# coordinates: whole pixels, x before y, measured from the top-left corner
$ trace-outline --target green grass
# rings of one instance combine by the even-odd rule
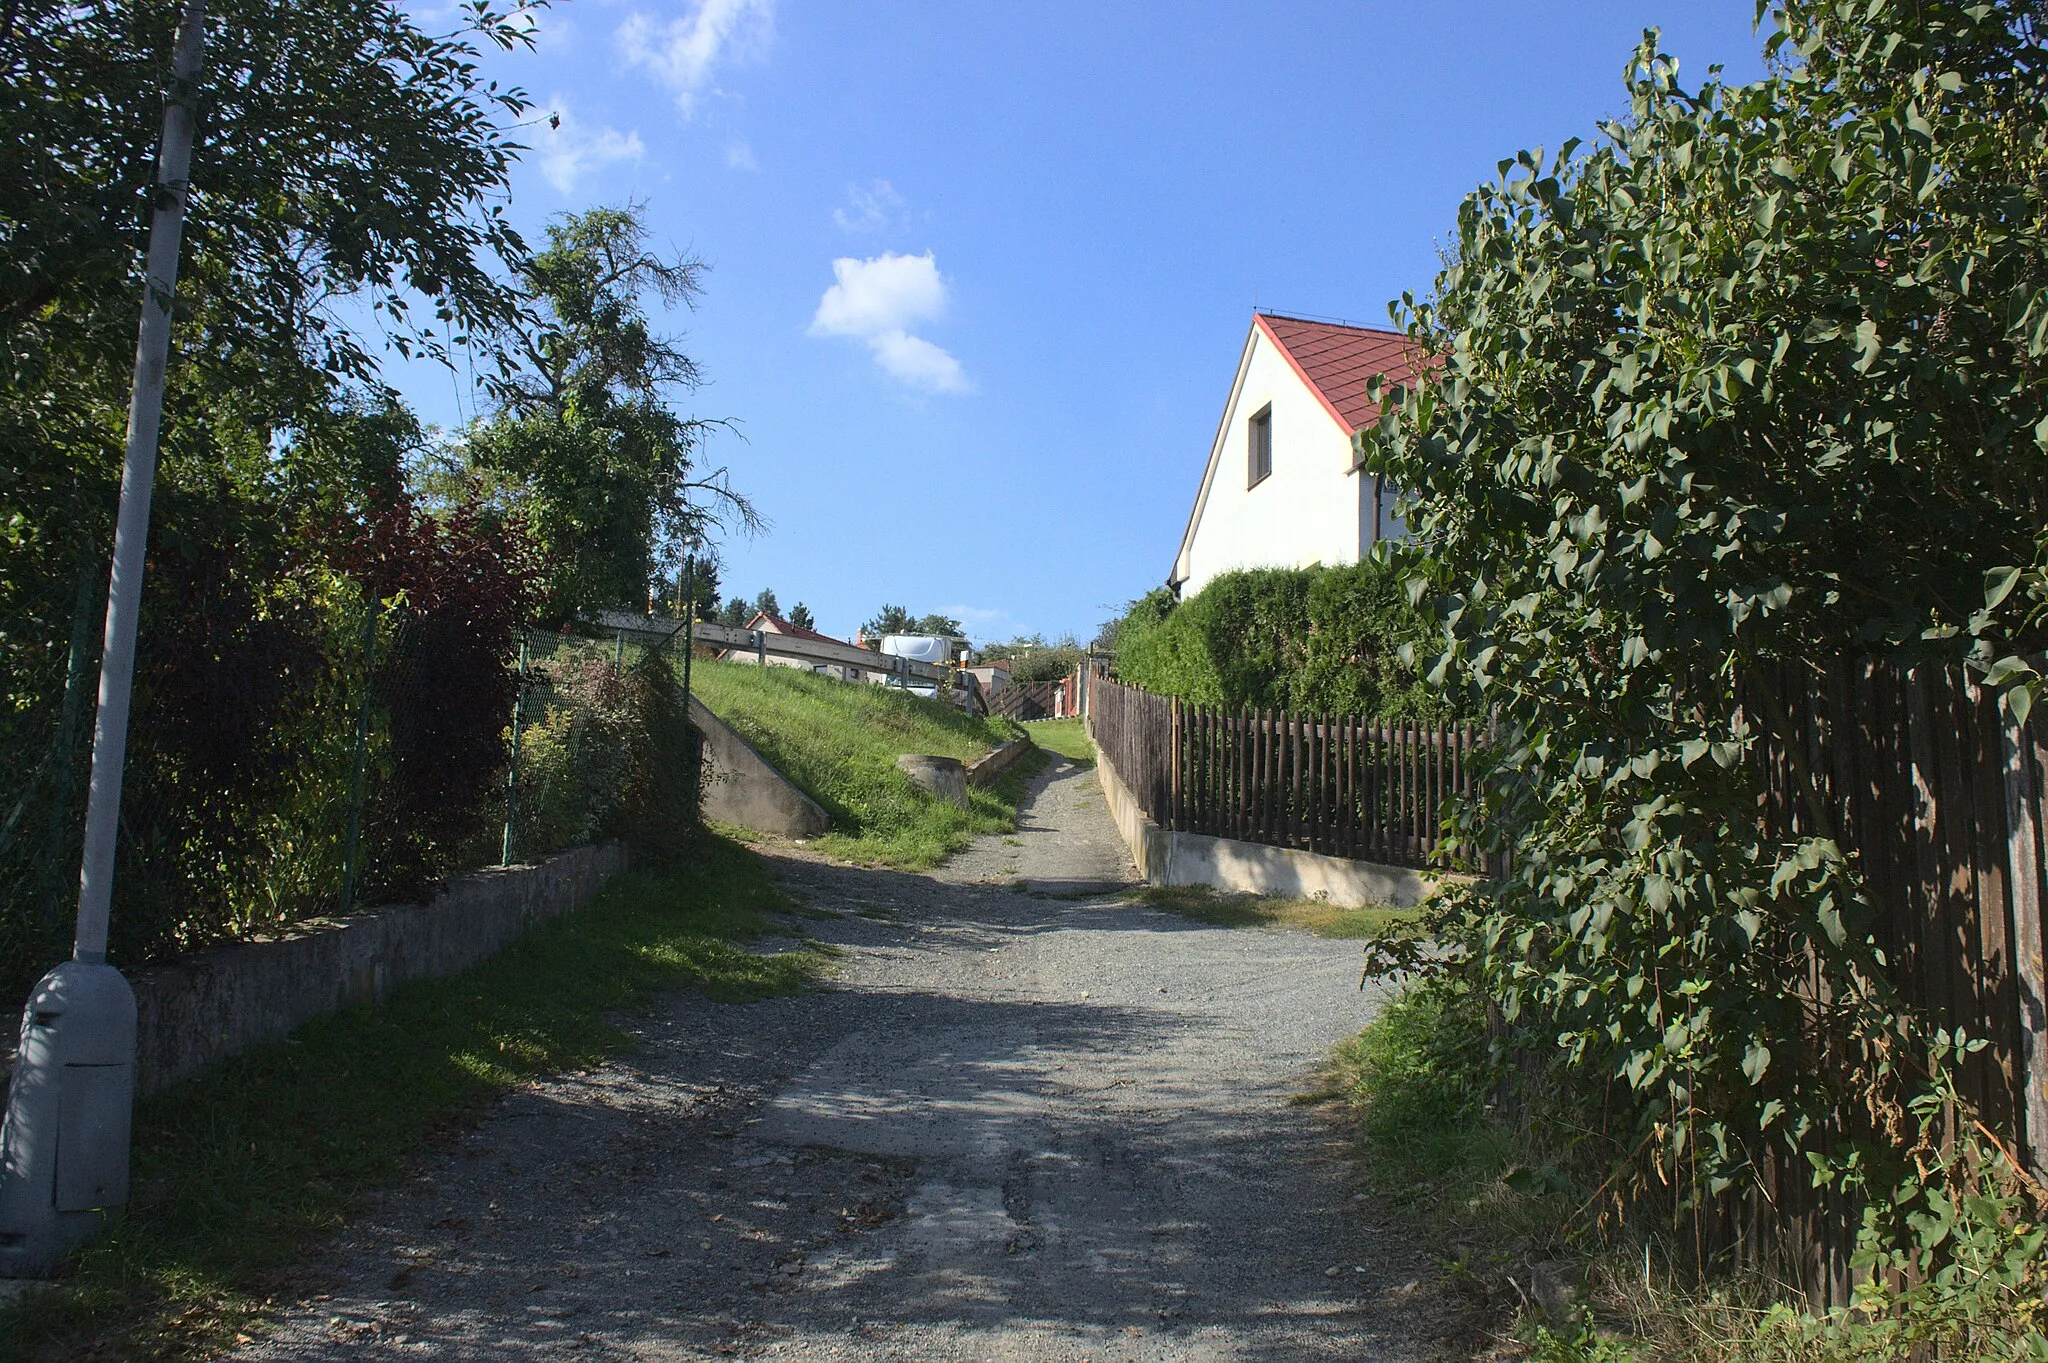
[[[1024,727],[1038,746],[1084,764],[1092,765],[1095,760],[1095,747],[1085,732],[1081,718],[1026,722]]]
[[[1342,907],[1323,901],[1225,894],[1204,886],[1146,886],[1127,897],[1130,901],[1173,912],[1206,924],[1225,927],[1277,927],[1303,929],[1323,937],[1360,939],[1416,927],[1420,921],[1420,912],[1383,906]]]
[[[898,755],[917,753],[971,759],[1018,735],[1017,727],[1004,720],[972,718],[949,705],[892,688],[850,683],[787,668],[700,662],[693,671],[693,687],[707,706],[756,748],[775,767],[828,811],[834,829],[817,843],[825,851],[851,861],[913,869],[932,867],[978,834],[1012,831],[1023,784],[1038,766],[1027,759],[989,788],[971,791],[967,809],[933,799],[894,766]]]
[[[334,1229],[363,1194],[400,1176],[439,1136],[463,1129],[506,1090],[538,1076],[597,1065],[626,1042],[606,1016],[645,1006],[658,991],[691,984],[720,1000],[739,1002],[804,990],[828,963],[825,950],[812,946],[756,955],[740,944],[772,927],[765,914],[790,910],[752,851],[707,836],[675,872],[627,874],[577,913],[541,926],[469,973],[401,988],[387,1005],[315,1020],[286,1042],[245,1054],[140,1105],[136,1114],[133,1199],[127,1220],[80,1256],[72,1276],[0,1313],[0,1359],[176,1358],[211,1353],[262,1313],[284,1270],[311,1239]]]

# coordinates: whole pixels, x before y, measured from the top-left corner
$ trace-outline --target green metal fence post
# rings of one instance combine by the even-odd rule
[[[517,771],[520,742],[520,722],[528,665],[528,642],[522,631],[519,661],[519,678],[511,724],[510,761],[508,767],[507,790],[507,812],[501,852],[501,865],[511,865],[516,817],[517,785]]]
[[[341,896],[341,913],[345,915],[352,911],[357,885],[360,833],[366,786],[367,744],[374,693],[375,644],[381,602],[373,597],[367,610],[363,636],[363,693],[356,730]]]

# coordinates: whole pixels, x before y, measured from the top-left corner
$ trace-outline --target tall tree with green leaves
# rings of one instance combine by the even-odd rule
[[[116,902],[116,949],[215,931],[233,919],[265,830],[314,739],[291,729],[318,711],[335,593],[321,581],[328,549],[384,483],[383,455],[406,422],[356,420],[375,407],[374,356],[384,340],[411,354],[439,354],[510,331],[521,302],[505,275],[526,250],[503,208],[526,98],[479,73],[481,49],[528,42],[523,16],[482,2],[460,8],[451,32],[433,33],[395,0],[213,0],[203,77],[139,645],[134,741],[124,797],[122,857],[152,859],[162,875],[118,875],[117,894],[154,893],[164,934],[148,937],[149,911]],[[50,939],[19,910],[50,897],[22,891],[72,859],[80,731],[90,732],[89,678],[114,510],[158,131],[178,6],[170,0],[17,0],[0,15],[0,448],[0,742],[36,758],[0,790],[17,835],[0,838],[0,961],[26,960]]]
[[[559,621],[594,608],[643,604],[657,570],[679,561],[682,543],[724,517],[752,528],[759,520],[748,503],[731,490],[724,468],[697,477],[697,453],[712,422],[680,415],[672,404],[700,383],[700,371],[674,338],[656,331],[647,304],[689,304],[699,292],[704,266],[693,259],[665,257],[650,249],[637,207],[592,209],[548,227],[548,246],[518,267],[536,318],[507,338],[508,363],[486,383],[497,411],[468,434],[462,453],[470,467],[496,479],[505,499],[526,517],[546,567],[544,614]]]

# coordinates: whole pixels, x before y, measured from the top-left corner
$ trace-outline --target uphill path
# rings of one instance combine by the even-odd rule
[[[1088,764],[1055,757],[1035,779],[1016,835],[986,837],[929,875],[841,866],[792,847],[768,851],[777,878],[805,909],[803,928],[846,952],[829,986],[804,996],[725,1006],[685,991],[630,1025],[638,1045],[612,1064],[523,1089],[357,1218],[313,1263],[303,1301],[236,1356],[249,1360],[483,1359],[672,1360],[748,1357],[815,1360],[1403,1360],[1439,1357],[1414,1280],[1424,1273],[1413,1243],[1373,1223],[1351,1187],[1344,1135],[1335,1116],[1297,1102],[1332,1047],[1369,1020],[1378,998],[1360,991],[1358,945],[1295,932],[1214,928],[1122,900],[1135,876]]]

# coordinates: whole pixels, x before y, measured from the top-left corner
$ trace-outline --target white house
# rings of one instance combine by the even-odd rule
[[[769,665],[799,669],[848,681],[884,681],[888,675],[886,663],[871,671],[852,666],[819,662],[768,653],[765,658]],[[745,629],[827,643],[844,643],[814,630],[799,626],[777,615],[758,612],[744,625]],[[757,662],[757,653],[745,647],[725,650],[723,657],[727,661],[749,664]]]
[[[1241,568],[1331,565],[1357,561],[1379,539],[1403,533],[1393,510],[1396,489],[1355,466],[1352,435],[1378,418],[1380,408],[1366,396],[1369,380],[1382,375],[1386,386],[1414,381],[1419,354],[1400,333],[1257,311],[1248,335],[1168,584],[1180,596],[1192,596],[1219,573]]]

